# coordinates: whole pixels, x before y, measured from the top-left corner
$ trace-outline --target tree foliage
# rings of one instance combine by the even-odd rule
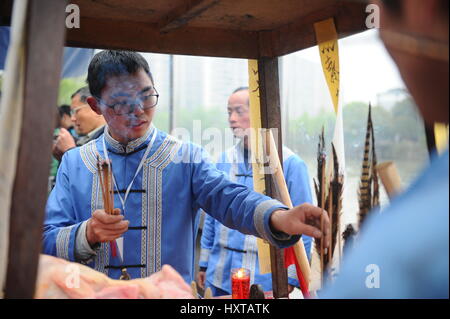
[[[83,76],[83,78],[79,77],[81,78],[66,78],[61,80],[60,83],[57,105],[68,104],[70,105],[71,99],[71,95],[75,92],[80,88],[87,85]]]

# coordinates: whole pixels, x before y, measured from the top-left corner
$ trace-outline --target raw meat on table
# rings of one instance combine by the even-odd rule
[[[160,271],[148,277],[126,281],[118,280],[114,280],[101,273],[81,264],[69,262],[65,260],[47,255],[40,256],[35,298],[40,299],[78,299],[82,298],[97,299],[193,299],[190,286],[186,283],[178,272],[169,265],[164,265]]]

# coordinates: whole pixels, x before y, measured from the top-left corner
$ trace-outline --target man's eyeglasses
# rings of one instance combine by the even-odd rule
[[[158,104],[159,95],[155,89],[153,88],[154,94],[144,95],[135,99],[128,99],[110,104],[106,103],[105,101],[100,98],[97,98],[100,103],[110,108],[114,111],[116,115],[125,115],[133,113],[136,107],[140,107],[143,111],[154,107]]]
[[[80,109],[85,108],[83,107],[88,107],[88,105],[84,105],[79,107],[78,107],[70,110],[70,116],[72,117],[76,115]]]

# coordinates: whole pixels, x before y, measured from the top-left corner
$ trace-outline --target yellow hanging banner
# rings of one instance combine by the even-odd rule
[[[328,19],[314,24],[317,41],[319,47],[322,66],[331,96],[336,114],[338,113],[339,90],[340,78],[339,53],[338,42],[338,37],[333,18]]]
[[[248,60],[249,82],[250,115],[251,134],[250,139],[251,157],[252,163],[254,191],[265,194],[264,160],[262,149],[262,145],[263,141],[260,133],[262,127],[260,106],[259,83],[258,64],[257,60]]]
[[[343,117],[343,112],[339,108],[340,80],[340,70],[339,55],[338,36],[333,18],[325,20],[314,24],[314,25],[323,71],[328,87],[332,101],[336,116],[336,122],[334,130],[333,143],[336,151],[340,169],[341,172],[345,172],[345,153],[344,140]],[[327,176],[331,175],[332,169],[332,165],[327,166]]]
[[[260,105],[259,83],[258,62],[257,60],[248,60],[249,87],[250,103],[250,114],[251,134],[250,139],[251,157],[253,176],[253,187],[256,192],[266,194],[265,184],[264,167],[263,141],[262,136],[260,133],[262,127]],[[257,241],[258,249],[259,268],[261,274],[271,273],[270,254],[270,248],[269,244],[258,237]]]
[[[434,125],[434,129],[436,148],[438,153],[441,154],[447,149],[448,145],[449,131],[449,126],[443,123],[435,123]]]

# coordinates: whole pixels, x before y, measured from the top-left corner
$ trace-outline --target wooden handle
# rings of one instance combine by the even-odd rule
[[[381,163],[376,166],[376,170],[379,175],[383,185],[388,195],[389,199],[392,199],[394,196],[402,191],[401,180],[394,162],[390,161],[391,162],[387,162]]]
[[[287,185],[284,176],[281,164],[278,154],[276,145],[271,130],[267,130],[265,136],[266,140],[265,141],[266,149],[269,159],[269,166],[273,175],[276,187],[282,203],[291,209],[293,206],[289,193]],[[309,263],[302,239],[296,244],[294,245],[294,249],[296,257],[304,277],[307,283],[309,284],[311,276],[311,272]]]

